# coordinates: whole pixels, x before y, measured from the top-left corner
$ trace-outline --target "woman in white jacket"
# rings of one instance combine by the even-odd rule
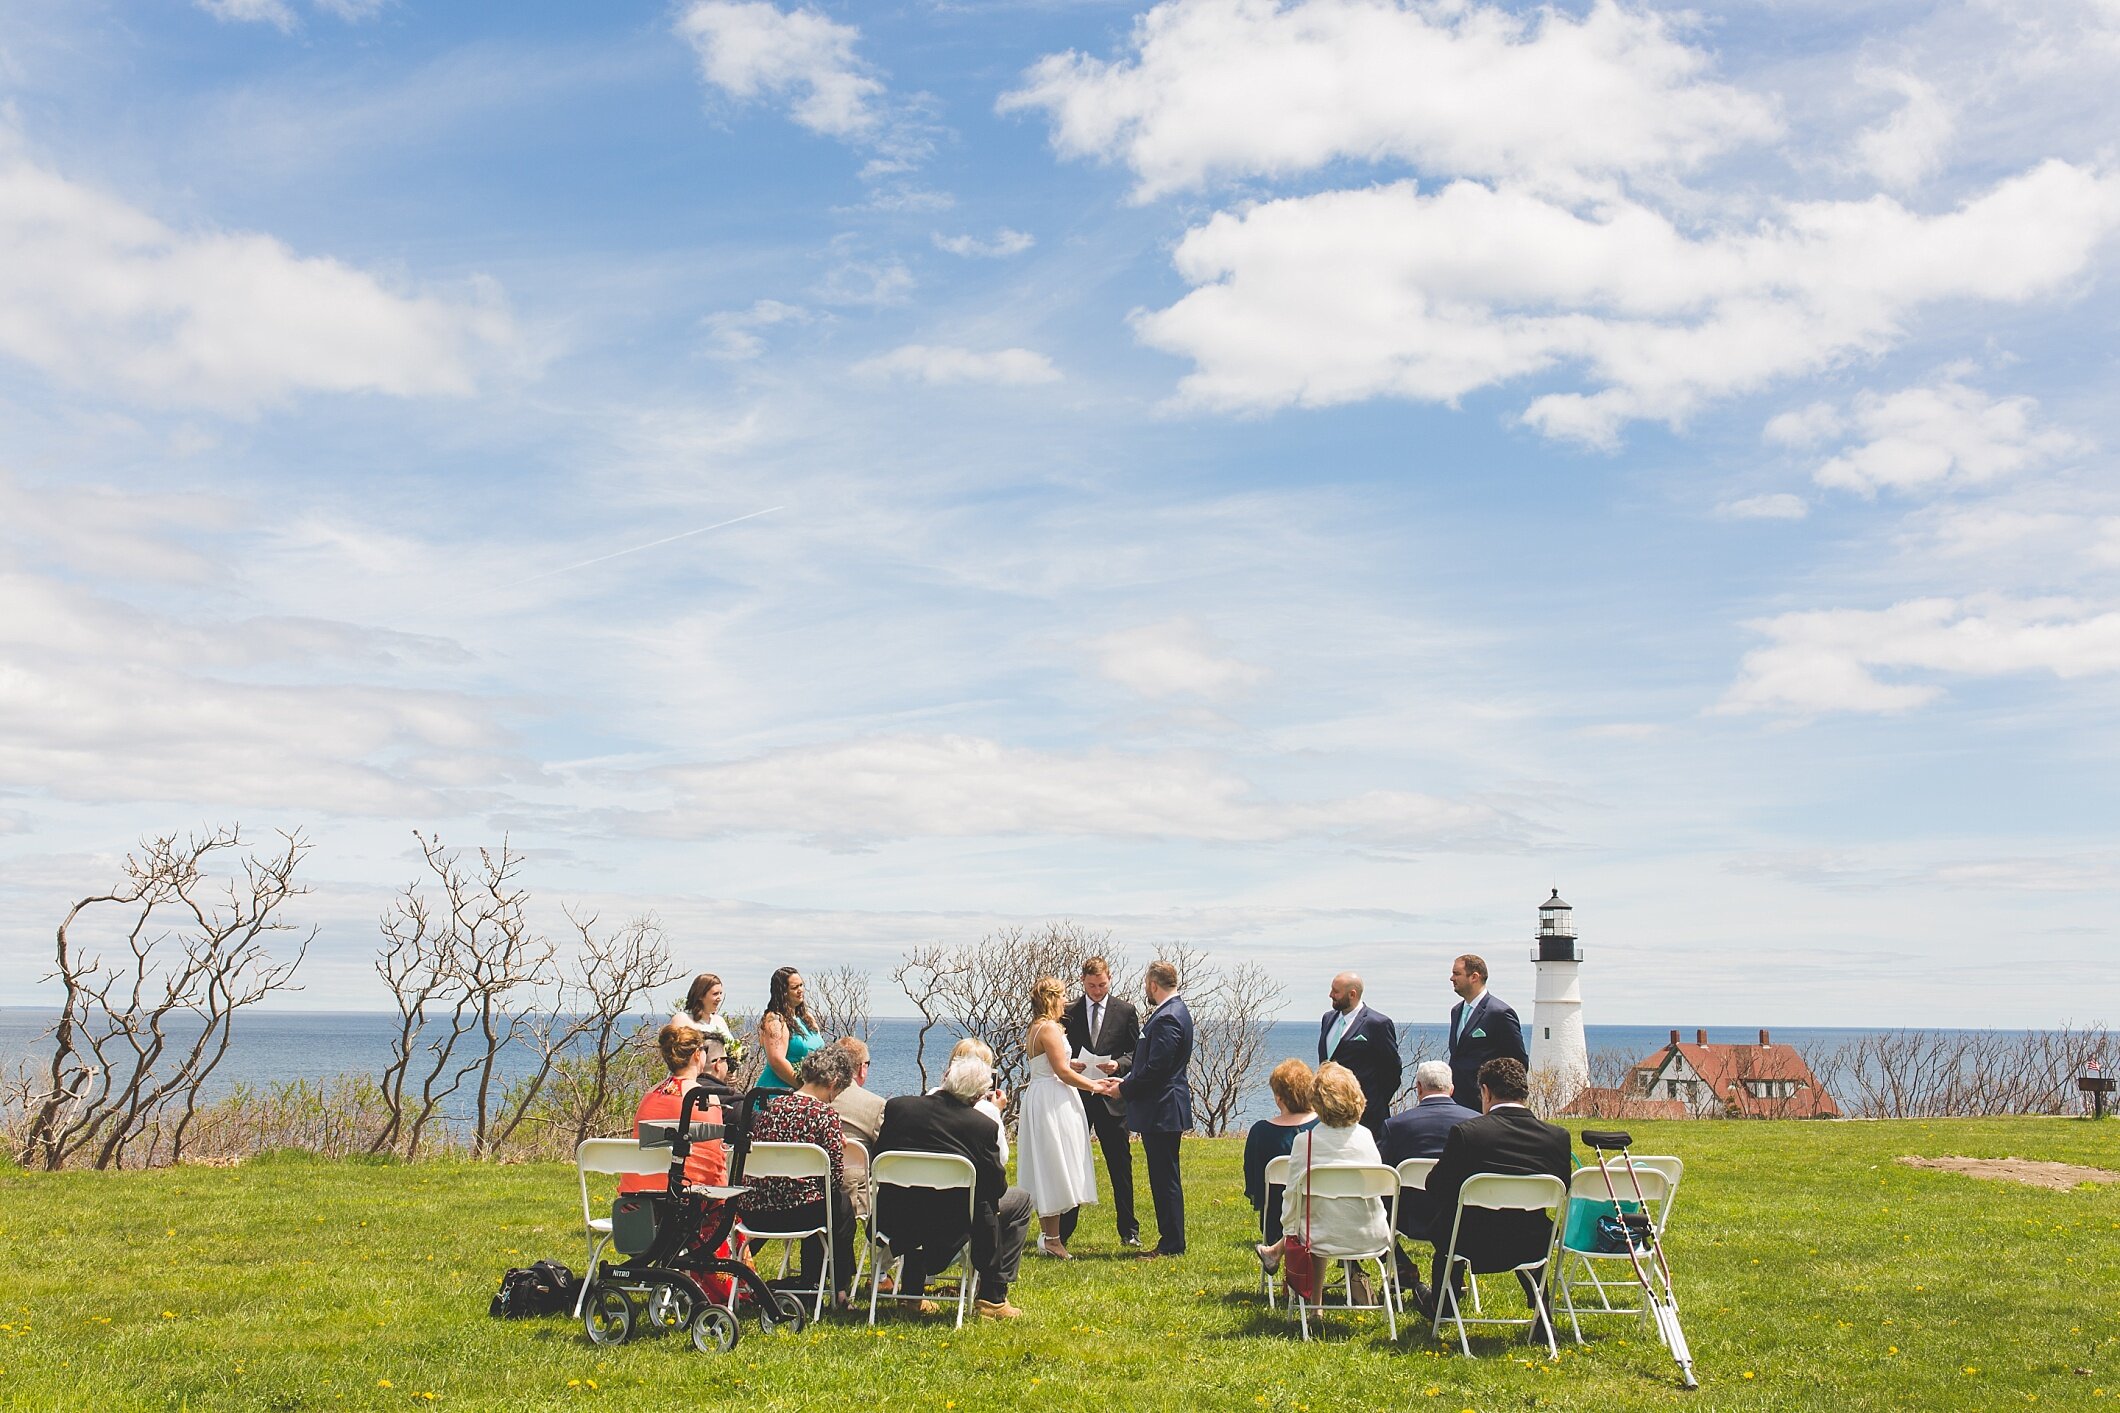
[[[1259,1259],[1269,1273],[1278,1269],[1286,1236],[1301,1236],[1306,1232],[1305,1203],[1309,1203],[1308,1239],[1313,1250],[1323,1257],[1340,1252],[1373,1251],[1389,1244],[1384,1206],[1371,1197],[1306,1197],[1305,1178],[1312,1167],[1382,1163],[1374,1136],[1360,1122],[1366,1102],[1359,1082],[1349,1069],[1329,1061],[1316,1071],[1310,1108],[1318,1115],[1319,1123],[1293,1143],[1288,1183],[1283,1195],[1282,1220],[1283,1241],[1256,1247]]]

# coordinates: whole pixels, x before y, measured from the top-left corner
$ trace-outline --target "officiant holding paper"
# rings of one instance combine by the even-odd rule
[[[1127,1075],[1140,1037],[1139,1014],[1132,1004],[1111,994],[1110,968],[1104,958],[1092,956],[1081,965],[1081,993],[1063,1013],[1063,1029],[1077,1068],[1094,1080]],[[1126,1247],[1140,1246],[1139,1225],[1135,1214],[1132,1159],[1122,1100],[1085,1092],[1082,1097],[1088,1119],[1105,1159],[1120,1239]],[[1063,1244],[1072,1238],[1079,1216],[1079,1207],[1063,1215],[1060,1231]]]

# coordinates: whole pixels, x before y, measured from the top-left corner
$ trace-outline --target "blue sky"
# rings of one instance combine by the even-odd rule
[[[0,1003],[35,1004],[52,924],[145,834],[233,821],[312,834],[308,1006],[374,1005],[373,921],[416,863],[410,831],[520,846],[547,926],[565,903],[663,918],[685,963],[729,975],[741,1005],[775,964],[889,966],[905,945],[1059,916],[1110,929],[1139,955],[1175,938],[1271,964],[1303,1015],[1347,965],[1402,1019],[1440,1016],[1452,955],[1488,953],[1500,992],[1528,1004],[1534,907],[1556,885],[1579,908],[1592,1022],[2021,1025],[2120,1019],[2105,943],[2120,894],[2111,823],[2120,816],[2120,489],[2113,474],[2120,10],[2112,1],[1521,6],[1345,0],[935,4],[435,5],[409,0],[224,0],[136,5],[0,0]]]

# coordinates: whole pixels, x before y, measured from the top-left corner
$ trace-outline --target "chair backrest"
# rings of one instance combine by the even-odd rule
[[[1659,1230],[1667,1223],[1684,1170],[1684,1162],[1680,1157],[1668,1155],[1636,1155],[1633,1159],[1637,1174],[1652,1168],[1664,1175],[1667,1185],[1665,1194],[1661,1201],[1657,1215]]]
[[[1624,1170],[1613,1171],[1611,1188],[1608,1193],[1605,1177],[1595,1165],[1587,1165],[1574,1171],[1569,1186],[1571,1200],[1591,1200],[1610,1202],[1614,1193],[1620,1201],[1631,1204],[1635,1201],[1635,1185],[1629,1181]],[[1654,1208],[1662,1208],[1669,1191],[1669,1184],[1664,1172],[1637,1164],[1635,1177],[1638,1181],[1642,1200]]]
[[[597,1218],[587,1179],[590,1173],[619,1176],[651,1176],[668,1175],[672,1160],[669,1149],[644,1149],[634,1138],[592,1138],[581,1141],[577,1146],[576,1161],[584,1224]]]
[[[1291,1156],[1285,1154],[1271,1158],[1265,1167],[1264,1181],[1267,1186],[1286,1186],[1292,1162]]]
[[[800,1179],[829,1177],[831,1169],[830,1154],[817,1144],[790,1142],[754,1142],[745,1161],[745,1176],[747,1180],[761,1178],[795,1178]]]
[[[1568,1187],[1560,1179],[1549,1174],[1527,1175],[1480,1173],[1468,1177],[1460,1191],[1459,1208],[1481,1208],[1495,1210],[1550,1210],[1560,1207],[1568,1196]]]
[[[869,1150],[863,1141],[851,1135],[843,1135],[843,1167],[852,1176],[865,1176],[869,1166]]]
[[[876,1187],[890,1186],[944,1190],[976,1189],[976,1171],[970,1159],[962,1155],[911,1151],[891,1151],[875,1156],[871,1168],[872,1181]]]
[[[1437,1158],[1409,1158],[1400,1162],[1396,1169],[1401,1189],[1423,1190],[1429,1174],[1437,1163]]]
[[[1306,1184],[1311,1196],[1323,1198],[1390,1198],[1399,1191],[1397,1170],[1381,1164],[1320,1164],[1307,1169]]]

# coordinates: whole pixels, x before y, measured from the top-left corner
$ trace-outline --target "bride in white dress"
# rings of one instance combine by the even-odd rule
[[[1039,1254],[1071,1260],[1058,1235],[1061,1219],[1066,1212],[1097,1200],[1089,1127],[1082,1101],[1075,1091],[1091,1091],[1094,1083],[1073,1069],[1060,1017],[1065,1003],[1064,987],[1056,978],[1047,977],[1035,982],[1031,994],[1032,1021],[1025,1042],[1030,1077],[1023,1092],[1018,1119],[1019,1184],[1032,1196],[1040,1219]]]

